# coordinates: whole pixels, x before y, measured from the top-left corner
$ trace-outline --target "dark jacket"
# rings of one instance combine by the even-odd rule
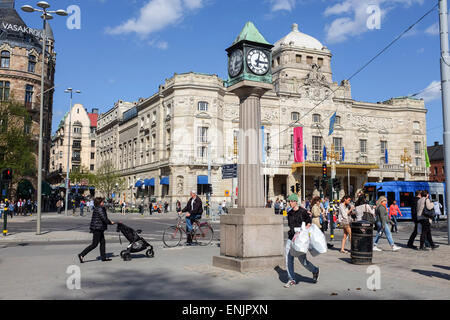
[[[379,204],[376,209],[376,215],[381,223],[382,225],[383,230],[385,226],[389,219],[389,215],[387,209],[384,205],[380,204]]]
[[[419,197],[415,197],[413,201],[413,204],[411,208],[411,214],[413,222],[417,223],[417,204],[419,199],[420,199]]]
[[[201,216],[203,211],[203,208],[201,199],[197,196],[195,200],[194,201],[193,207],[191,207],[192,198],[189,199],[185,208],[181,210],[183,211],[181,212],[188,212],[193,216]]]
[[[94,207],[91,221],[90,228],[91,232],[96,231],[103,231],[107,230],[107,225],[110,224],[111,226],[112,222],[108,219],[106,208],[102,207]]]
[[[305,209],[299,206],[299,210],[295,211],[293,209],[288,212],[288,225],[290,229],[289,228],[288,234],[289,240],[292,240],[295,234],[294,228],[298,228],[302,226],[302,222],[303,222],[307,225],[312,223],[312,219],[311,217]]]

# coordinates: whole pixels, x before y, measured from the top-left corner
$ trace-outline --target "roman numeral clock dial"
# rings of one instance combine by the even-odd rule
[[[269,60],[267,54],[261,50],[257,49],[253,49],[248,52],[247,57],[247,64],[251,71],[257,75],[263,75],[267,73],[269,69]]]
[[[243,65],[243,54],[241,50],[235,50],[231,55],[229,59],[229,64],[228,68],[229,74],[231,77],[235,77],[241,72]]]

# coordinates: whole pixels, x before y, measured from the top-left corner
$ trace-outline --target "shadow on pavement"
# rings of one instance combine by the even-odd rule
[[[425,276],[432,277],[440,278],[446,280],[450,281],[450,275],[448,274],[443,273],[439,272],[426,270],[413,269],[410,271],[418,273]]]
[[[283,270],[278,266],[274,268],[274,269],[278,274],[280,282],[285,283],[288,281],[287,270]],[[294,275],[295,279],[294,279],[297,283],[298,284],[302,282],[309,283],[313,283],[312,278],[311,276],[310,278],[302,276],[294,272]]]
[[[437,265],[433,265],[433,267],[440,268],[447,270],[450,270],[450,267],[448,266]]]

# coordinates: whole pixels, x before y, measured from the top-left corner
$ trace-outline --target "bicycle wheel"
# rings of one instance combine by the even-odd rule
[[[163,235],[163,243],[168,247],[175,247],[179,245],[181,241],[182,237],[182,231],[178,228],[176,226],[172,226],[165,229]]]
[[[196,229],[193,237],[193,241],[202,246],[204,246],[209,245],[212,241],[214,232],[211,226],[207,223],[201,223]]]

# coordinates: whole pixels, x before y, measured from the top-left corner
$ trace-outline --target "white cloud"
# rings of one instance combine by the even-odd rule
[[[416,98],[422,98],[426,103],[436,100],[441,99],[442,95],[441,94],[441,82],[439,81],[434,81],[418,95],[417,94]]]
[[[338,17],[325,27],[326,35],[326,41],[329,43],[337,43],[346,41],[351,37],[358,36],[371,30],[367,26],[367,22],[373,13],[367,13],[368,7],[374,5],[379,6],[381,13],[381,21],[386,18],[387,13],[397,5],[403,5],[407,7],[416,4],[423,4],[425,0],[346,0],[338,3],[325,9],[324,14],[327,17],[344,15],[344,17]]]
[[[296,4],[296,0],[270,0],[271,6],[272,4],[271,10],[272,12],[285,10],[290,12],[294,9]]]
[[[107,28],[107,33],[114,35],[134,33],[145,37],[152,33],[159,31],[171,25],[179,23],[183,18],[187,14],[191,11],[203,7],[204,0],[149,0],[140,10],[139,16],[128,20],[120,25],[112,28]]]
[[[438,35],[439,33],[439,25],[440,24],[436,23],[432,25],[425,30],[425,33],[431,35]]]

